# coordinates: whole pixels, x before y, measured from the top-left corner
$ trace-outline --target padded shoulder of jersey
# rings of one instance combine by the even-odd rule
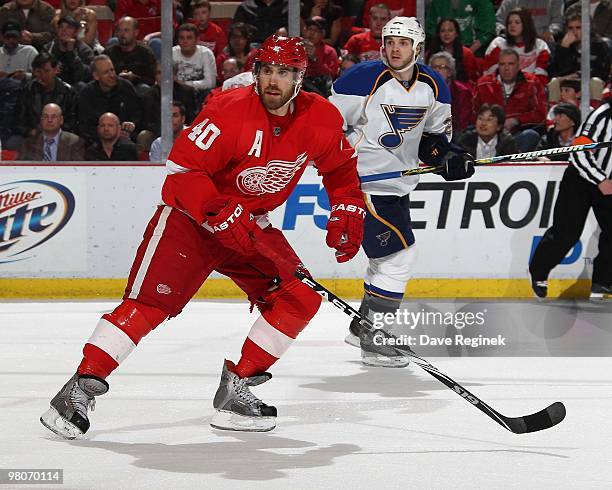
[[[436,100],[442,103],[451,104],[451,99],[450,90],[440,74],[427,65],[418,64],[419,73],[418,76],[418,81],[428,84],[433,90]]]
[[[341,113],[333,104],[323,97],[315,93],[300,91],[297,100],[299,110],[307,110],[314,126],[318,128],[324,128],[324,127],[341,130],[343,123],[343,119]]]
[[[390,78],[391,74],[387,70],[387,66],[380,60],[360,62],[350,68],[339,78],[333,83],[334,90],[337,94],[350,95],[366,96],[370,94],[375,86],[379,77],[386,71]]]

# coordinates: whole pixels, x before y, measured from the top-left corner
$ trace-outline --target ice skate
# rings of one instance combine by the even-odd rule
[[[608,286],[608,287],[594,283],[593,283],[591,288],[590,297],[589,299],[593,301],[603,301],[612,299],[612,286]]]
[[[86,433],[90,426],[88,415],[89,409],[94,410],[95,406],[95,397],[106,393],[109,388],[108,383],[102,379],[91,375],[81,375],[75,374],[62,388],[50,402],[50,408],[40,418],[41,423],[50,430],[67,439],[74,439]]]
[[[538,299],[543,299],[547,297],[548,289],[548,283],[546,279],[540,280],[535,279],[532,275],[528,269],[529,278],[531,287],[534,294]]]
[[[349,326],[349,334],[345,337],[345,342],[350,345],[359,348],[360,346],[360,333],[363,328],[361,324],[357,319],[353,319]]]
[[[377,330],[373,332],[363,329],[360,335],[360,342],[362,363],[369,366],[399,368],[406,367],[409,363],[409,357],[401,354],[392,346],[385,344],[384,339],[394,338],[392,335],[382,330]]]
[[[213,406],[216,411],[210,425],[217,429],[252,432],[263,432],[275,429],[277,412],[275,406],[268,406],[250,392],[250,387],[259,385],[271,379],[272,375],[266,372],[252,377],[241,378],[232,371],[236,367],[230,360],[225,360],[222,372],[220,384],[213,401]]]

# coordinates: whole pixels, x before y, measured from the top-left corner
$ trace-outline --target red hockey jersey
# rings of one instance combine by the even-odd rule
[[[322,177],[331,202],[340,197],[361,197],[354,150],[345,138],[342,129],[343,120],[337,109],[325,99],[315,94],[300,92],[294,100],[294,110],[285,117],[272,116],[262,104],[252,85],[223,92],[212,99],[195,120],[177,139],[167,160],[168,175],[162,188],[162,199],[166,204],[185,211],[200,224],[206,220],[203,211],[204,203],[218,196],[233,196],[255,215],[263,214],[274,209],[286,201],[309,162],[313,161]]]

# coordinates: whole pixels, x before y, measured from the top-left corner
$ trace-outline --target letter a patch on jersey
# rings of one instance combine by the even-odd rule
[[[390,126],[393,131],[380,135],[379,142],[384,148],[393,149],[399,147],[403,141],[403,133],[414,129],[423,119],[428,107],[410,107],[382,104],[380,105]]]

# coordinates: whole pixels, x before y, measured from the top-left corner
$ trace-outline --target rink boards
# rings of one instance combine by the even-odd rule
[[[121,294],[134,254],[146,225],[160,199],[160,189],[165,173],[164,167],[155,164],[117,165],[83,163],[70,165],[2,164],[0,182],[0,297],[114,297]],[[551,225],[554,201],[565,166],[519,164],[478,168],[475,176],[468,181],[446,182],[436,175],[423,175],[417,189],[411,193],[411,212],[419,255],[408,293],[419,297],[521,297],[531,295],[525,274],[529,257],[545,230]],[[313,275],[344,297],[357,297],[362,289],[362,278],[367,262],[363,253],[347,264],[336,264],[332,251],[325,246],[325,227],[330,203],[314,168],[309,166],[286,204],[272,213],[272,222],[283,231]],[[552,275],[551,295],[583,296],[588,289],[593,259],[597,250],[598,227],[591,213],[580,240]],[[229,280],[214,275],[198,294],[203,297],[236,297],[242,294]]]

